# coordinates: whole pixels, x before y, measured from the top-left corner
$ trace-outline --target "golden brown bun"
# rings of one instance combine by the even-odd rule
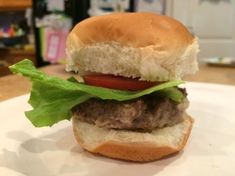
[[[108,15],[92,17],[85,20],[77,24],[68,36],[67,43],[67,55],[68,59],[67,70],[82,71],[88,71],[109,74],[119,75],[127,77],[138,78],[142,80],[157,81],[162,81],[180,78],[186,74],[194,73],[198,69],[197,64],[197,60],[198,46],[197,39],[193,37],[186,27],[176,20],[172,18],[151,13],[143,12],[137,13],[116,13]]]
[[[140,12],[142,13],[115,13],[108,15],[98,16],[86,19],[76,25],[72,31],[72,34],[76,35],[79,39],[84,45],[89,45],[94,43],[98,43],[114,41],[119,43],[125,45],[133,47],[145,47],[151,45],[155,45],[157,44],[162,47],[158,50],[165,50],[174,52],[185,48],[192,43],[194,38],[188,31],[186,27],[176,20],[167,16],[163,16],[152,13]]]
[[[150,133],[137,132],[129,131],[121,131],[99,128],[94,125],[79,121],[74,117],[72,122],[74,134],[77,141],[83,148],[91,152],[103,155],[109,157],[119,159],[133,161],[145,162],[159,159],[168,155],[178,152],[183,149],[186,143],[192,128],[193,120],[191,117],[185,114],[184,121],[174,126],[155,130]]]

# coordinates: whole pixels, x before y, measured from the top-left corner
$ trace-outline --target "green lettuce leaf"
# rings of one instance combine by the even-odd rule
[[[25,59],[9,67],[13,73],[20,74],[31,79],[32,83],[32,88],[30,97],[29,102],[34,109],[25,113],[27,118],[31,121],[34,126],[38,127],[47,126],[51,126],[56,123],[62,120],[69,120],[71,116],[71,109],[76,105],[86,101],[92,98],[99,98],[104,100],[108,100],[125,101],[137,98],[153,93],[158,93],[159,95],[163,95],[171,99],[176,102],[181,102],[185,98],[183,94],[175,87],[184,82],[180,80],[176,80],[163,83],[141,91],[127,91],[117,90],[93,86],[86,85],[86,84],[77,82],[75,78],[69,78],[68,80],[64,80],[60,78],[54,76],[50,76],[36,69],[33,64],[30,60]]]

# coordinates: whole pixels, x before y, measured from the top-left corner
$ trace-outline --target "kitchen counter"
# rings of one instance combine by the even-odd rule
[[[217,83],[222,84],[235,85],[235,68],[215,67],[211,67],[204,64],[200,65],[200,71],[199,71],[194,75],[186,76],[183,80],[189,81],[193,81],[211,83]],[[29,93],[31,85],[29,81],[25,78],[21,76],[15,75],[7,75],[9,76],[0,77],[0,101],[1,101],[15,97],[21,95]],[[71,76],[71,74],[65,72],[64,69],[64,65],[51,65],[45,67],[39,68],[43,71],[51,75],[54,75],[59,76],[63,78],[67,78]]]

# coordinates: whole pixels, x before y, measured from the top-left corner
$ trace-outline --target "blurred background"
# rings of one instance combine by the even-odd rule
[[[189,30],[200,39],[200,48],[199,61],[211,65],[218,66],[235,67],[235,0],[0,0],[0,76],[11,74],[7,67],[25,58],[31,59],[38,67],[53,64],[64,64],[66,59],[65,52],[65,42],[67,34],[75,24],[82,20],[91,16],[106,14],[114,12],[135,11],[146,11],[159,13],[165,15],[171,16],[179,20],[186,25]]]

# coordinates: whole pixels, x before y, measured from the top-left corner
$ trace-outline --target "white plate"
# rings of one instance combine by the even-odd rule
[[[24,116],[24,111],[31,108],[27,103],[28,95],[22,96],[0,103],[0,175],[7,176],[14,175],[45,176],[61,175],[78,176],[92,175],[113,176],[117,175],[130,176],[151,176],[155,175],[160,176],[196,176],[200,175],[223,176],[235,176],[235,87],[212,84],[192,83],[188,83],[186,86],[189,94],[189,98],[191,103],[188,111],[195,119],[195,123],[189,140],[183,152],[178,154],[158,161],[147,163],[135,163],[116,160],[93,155],[81,149],[76,143],[73,136],[69,121],[62,122],[50,128],[34,128]]]

